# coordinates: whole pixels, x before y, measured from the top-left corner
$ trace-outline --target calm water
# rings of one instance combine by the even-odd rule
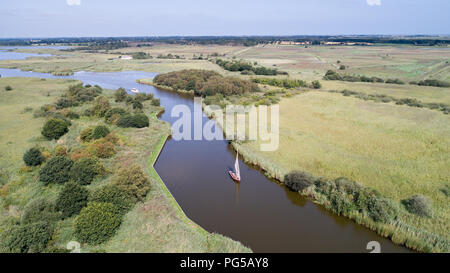
[[[241,162],[242,183],[236,185],[226,173],[227,168],[232,167],[235,159],[235,154],[226,141],[180,141],[168,140],[155,166],[156,169],[175,198],[189,217],[208,231],[223,234],[239,241],[256,252],[368,252],[365,247],[369,241],[380,241],[382,252],[409,252],[406,248],[394,245],[391,241],[385,239],[345,218],[336,216],[275,182],[268,179],[260,171]],[[97,84],[105,88],[114,89],[121,87],[128,89],[137,88],[142,92],[149,92],[161,99],[161,104],[167,110],[162,114],[161,119],[171,123],[176,119],[171,117],[170,113],[173,106],[179,104],[187,105],[193,113],[194,103],[192,96],[179,94],[136,83],[136,79],[154,77],[155,73],[134,71],[107,73],[79,72],[67,77],[62,77],[45,74],[6,69],[0,69],[1,77],[12,77],[71,78],[83,81],[86,84]],[[203,115],[203,122],[209,120]]]
[[[49,57],[54,55],[48,54],[24,53],[20,52],[12,52],[8,50],[27,48],[26,49],[50,48],[48,49],[65,49],[69,47],[63,46],[35,46],[31,47],[21,46],[14,46],[8,47],[0,46],[0,60],[22,60],[26,59],[30,57]]]

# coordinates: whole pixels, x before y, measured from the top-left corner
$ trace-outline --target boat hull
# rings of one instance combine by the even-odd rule
[[[237,182],[240,182],[241,180],[234,172],[230,171],[228,171],[228,173],[233,180]]]

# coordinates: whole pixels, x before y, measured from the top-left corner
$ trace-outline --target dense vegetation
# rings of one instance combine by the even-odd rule
[[[143,37],[101,37],[47,38],[38,40],[27,38],[6,38],[0,39],[0,45],[9,46],[23,46],[37,44],[46,44],[50,45],[59,44],[78,44],[83,45],[85,50],[112,49],[129,46],[122,41],[150,43],[155,42],[173,44],[181,44],[185,45],[194,44],[210,45],[214,44],[221,45],[237,45],[252,46],[260,44],[277,42],[281,41],[304,42],[308,42],[314,44],[319,44],[327,42],[334,42],[364,44],[362,43],[381,44],[398,44],[424,46],[443,45],[450,44],[450,40],[447,37],[415,35],[402,37],[386,36],[370,36],[364,35],[360,36],[356,35],[342,36],[331,36],[323,35],[319,36],[303,35],[295,35],[291,36],[185,36]]]
[[[352,75],[340,74],[335,71],[331,70],[328,70],[322,79],[327,80],[336,80],[340,81],[357,82],[361,82],[382,83],[401,84],[405,84],[404,82],[398,79],[390,79],[386,80],[376,77],[371,77],[356,75]]]
[[[263,84],[268,85],[285,88],[287,89],[291,89],[299,87],[308,87],[308,85],[305,81],[301,80],[289,79],[266,78],[254,78],[251,80],[255,83]]]
[[[183,90],[192,91],[199,96],[212,96],[217,94],[221,94],[225,96],[234,95],[239,95],[247,93],[260,91],[256,84],[248,80],[244,80],[232,77],[224,77],[216,72],[203,70],[196,70],[192,69],[190,70],[184,70],[157,75],[153,80],[155,84],[169,87],[175,90]]]
[[[252,63],[241,60],[234,60],[230,61],[219,59],[215,59],[215,63],[223,68],[223,69],[234,72],[241,72],[241,74],[250,75],[287,75],[287,73],[285,72],[279,71],[276,69],[268,68],[261,66],[254,66]]]
[[[427,80],[423,80],[418,82],[413,81],[409,83],[412,84],[416,84],[420,86],[427,86],[442,87],[446,88],[450,87],[450,83],[448,82],[441,81],[434,79],[425,79]]]
[[[358,75],[352,75],[340,74],[332,70],[328,70],[322,79],[327,80],[334,80],[352,82],[360,82],[379,83],[398,84],[402,85],[406,83],[399,79],[387,79],[385,80],[381,78],[375,77],[370,77]],[[409,82],[409,84],[424,86],[445,87],[450,87],[450,83],[433,79],[423,80],[418,82],[414,81]]]
[[[394,98],[394,97],[382,94],[366,94],[366,93],[347,90],[344,90],[339,92],[346,96],[352,96],[360,99],[367,100],[371,100],[377,102],[381,102],[385,103],[394,102],[398,105],[407,105],[412,107],[425,108],[442,111],[445,115],[450,113],[450,105],[443,103],[425,103],[413,98]],[[334,91],[329,91],[332,92]]]

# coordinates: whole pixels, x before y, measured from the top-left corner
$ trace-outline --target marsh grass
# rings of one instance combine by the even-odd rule
[[[422,217],[408,213],[403,207],[400,215],[398,227],[403,227],[404,232],[394,229],[395,233],[386,233],[389,237],[402,235],[410,240],[402,240],[411,245],[417,244],[416,248],[428,251],[429,244],[420,236],[414,244],[412,238],[418,234],[432,234],[431,237],[444,238],[447,242],[444,246],[448,249],[448,234],[450,219],[450,213],[448,205],[448,198],[442,191],[443,183],[450,179],[449,164],[450,143],[448,136],[450,132],[450,117],[435,111],[392,104],[382,104],[343,96],[339,94],[318,92],[310,92],[288,99],[283,99],[280,104],[280,146],[276,152],[260,152],[259,147],[260,141],[232,143],[244,156],[245,160],[261,167],[271,176],[282,181],[285,173],[295,170],[302,170],[317,176],[331,179],[345,177],[377,190],[384,195],[398,202],[415,194],[423,194],[433,200],[433,217]],[[380,233],[386,231],[384,225],[370,223],[365,220],[358,220],[371,228],[378,229]]]

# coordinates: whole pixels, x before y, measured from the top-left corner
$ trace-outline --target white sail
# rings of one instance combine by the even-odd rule
[[[240,175],[239,163],[238,158],[238,152],[236,155],[235,169],[236,175],[239,179],[241,178]]]

